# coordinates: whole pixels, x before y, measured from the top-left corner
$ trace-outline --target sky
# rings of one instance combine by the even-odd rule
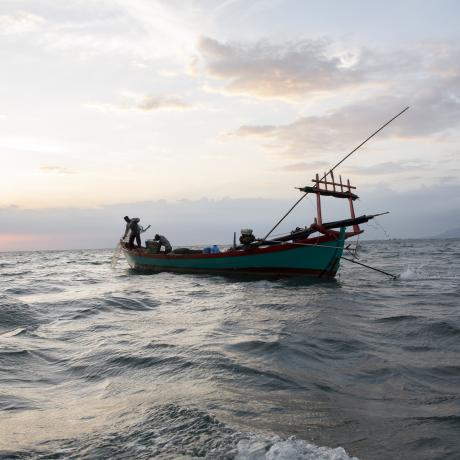
[[[346,1],[246,0],[0,0],[0,146],[1,164],[0,199],[0,251],[16,250],[112,247],[123,232],[123,215],[137,216],[154,231],[169,235],[175,245],[231,242],[233,232],[248,226],[264,234],[299,197],[296,187],[308,185],[315,173],[326,171],[385,122],[409,105],[410,109],[346,161],[337,171],[359,188],[358,213],[391,212],[364,233],[369,238],[402,238],[431,236],[460,225],[460,3],[453,0]],[[306,199],[279,231],[312,223],[314,210],[312,198]],[[325,202],[332,220],[348,217],[346,205]]]

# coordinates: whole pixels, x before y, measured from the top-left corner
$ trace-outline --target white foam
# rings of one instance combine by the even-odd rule
[[[0,333],[0,338],[4,338],[13,337],[20,334],[26,330],[27,329],[23,328],[19,327],[14,330],[1,334]]]
[[[426,278],[426,274],[424,273],[423,268],[422,266],[418,267],[409,266],[405,268],[405,270],[399,275],[398,279],[405,280],[414,280],[419,279]]]
[[[294,436],[287,439],[282,439],[278,437],[266,438],[255,436],[254,437],[240,441],[237,446],[238,450],[235,460],[359,460],[355,457],[350,457],[342,447],[333,448],[327,447],[320,447],[303,440],[297,440]]]
[[[417,272],[410,268],[406,268],[399,276],[398,278],[402,280],[406,280],[417,279]]]

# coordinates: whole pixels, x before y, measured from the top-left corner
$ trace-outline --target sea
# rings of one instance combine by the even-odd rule
[[[169,273],[143,274],[131,270],[123,258],[111,269],[112,249],[0,253],[0,458],[5,459],[235,459],[239,460],[460,459],[460,239],[440,240],[393,240],[361,242],[356,260],[397,275],[398,279],[343,261],[336,280],[292,278],[269,279]]]

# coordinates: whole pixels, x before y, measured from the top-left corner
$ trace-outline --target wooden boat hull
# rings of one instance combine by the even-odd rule
[[[135,269],[153,272],[167,271],[193,273],[246,273],[250,274],[311,276],[323,278],[331,278],[335,276],[340,264],[345,238],[345,229],[341,229],[340,233],[337,237],[325,236],[301,241],[245,250],[230,251],[216,254],[151,254],[143,248],[135,248],[131,250],[124,246],[123,251],[130,266]]]

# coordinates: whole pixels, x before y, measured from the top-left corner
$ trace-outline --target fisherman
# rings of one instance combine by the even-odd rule
[[[158,252],[160,252],[161,246],[164,246],[165,249],[164,252],[166,254],[170,253],[172,251],[172,247],[170,243],[167,238],[162,235],[156,234],[155,235],[154,240],[159,242],[160,243],[159,245]]]
[[[134,240],[136,240],[137,247],[141,247],[141,241],[140,234],[142,230],[141,226],[139,225],[140,219],[136,218],[131,219],[127,216],[123,216],[126,223],[126,227],[125,232],[122,239],[126,238],[130,231],[129,237],[129,241],[128,245],[129,249],[134,249]]]

